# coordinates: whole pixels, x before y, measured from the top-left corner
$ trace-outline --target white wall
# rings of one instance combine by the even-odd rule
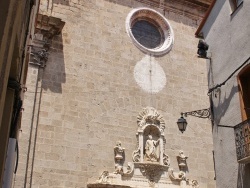
[[[209,45],[209,51],[212,55],[211,62],[207,60],[208,66],[209,88],[210,88],[225,81],[250,55],[250,45],[249,41],[250,27],[250,21],[249,23],[250,14],[249,10],[250,6],[250,2],[246,0],[233,14],[228,0],[218,0],[208,18],[202,30],[205,40]],[[234,126],[242,121],[241,116],[237,77],[238,71],[226,83],[226,84],[219,89],[217,93],[213,92],[211,96],[213,100],[214,110],[214,124],[213,135],[215,155],[215,164],[217,188],[223,188],[228,187],[232,188],[241,187],[249,187],[249,176],[250,166],[239,165],[236,157],[235,144],[234,129],[217,126],[218,125]]]

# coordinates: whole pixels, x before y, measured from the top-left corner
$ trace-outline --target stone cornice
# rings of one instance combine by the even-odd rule
[[[61,31],[65,24],[61,19],[50,16],[39,14],[38,13],[36,25],[36,29],[35,33],[40,33],[44,35],[44,37],[48,38],[49,39],[53,38],[53,36],[60,34]]]
[[[210,5],[212,1],[213,0],[136,0],[136,1],[147,4],[150,6],[157,8],[163,9],[165,11],[174,12],[174,13],[182,15],[191,19],[197,20],[201,20],[204,16]]]

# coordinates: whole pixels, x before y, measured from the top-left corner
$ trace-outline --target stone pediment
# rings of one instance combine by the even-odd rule
[[[155,126],[159,129],[160,133],[163,133],[165,128],[165,122],[163,118],[158,112],[157,110],[152,107],[145,107],[142,112],[140,112],[137,118],[138,130],[138,132],[144,131],[147,126],[151,125]]]

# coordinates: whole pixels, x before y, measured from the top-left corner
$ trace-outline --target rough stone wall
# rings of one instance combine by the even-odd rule
[[[103,170],[114,171],[114,153],[113,148],[118,140],[126,150],[126,162],[132,161],[131,156],[136,147],[137,116],[145,106],[152,106],[160,112],[166,121],[165,135],[166,139],[166,153],[170,156],[172,168],[179,171],[176,158],[181,148],[188,157],[188,178],[197,179],[202,188],[215,186],[214,177],[212,151],[211,125],[209,120],[188,117],[188,127],[185,133],[181,134],[177,128],[176,121],[180,116],[180,112],[201,109],[209,107],[207,92],[206,66],[204,61],[196,57],[198,40],[194,38],[194,33],[197,26],[197,21],[186,18],[181,15],[166,11],[165,15],[174,30],[175,38],[175,43],[171,52],[161,57],[149,57],[138,49],[126,33],[125,22],[127,15],[133,8],[145,5],[134,1],[118,1],[114,2],[104,0],[88,1],[51,1],[43,0],[40,5],[40,13],[60,18],[66,23],[61,34],[54,39],[50,51],[49,59],[43,74],[41,103],[39,113],[37,135],[32,176],[32,187],[36,188],[55,187],[86,187],[87,181],[95,181]],[[137,83],[135,75],[143,75],[144,66],[135,73],[135,67],[143,61],[152,62],[163,71],[158,71],[156,75],[166,79],[165,85],[161,85],[163,89],[152,94],[147,89],[148,81],[143,81],[140,87]],[[36,80],[29,77],[27,85],[34,85]],[[23,139],[23,147],[28,143],[28,139]],[[21,176],[17,176],[19,182],[24,181]],[[26,101],[32,100],[32,96],[27,97]],[[18,174],[24,174],[21,169]],[[23,187],[21,183],[16,187]],[[31,117],[27,112],[27,118]]]

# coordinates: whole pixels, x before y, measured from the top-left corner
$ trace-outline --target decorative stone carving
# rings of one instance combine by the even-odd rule
[[[185,156],[183,151],[179,151],[179,155],[177,157],[178,164],[181,171],[185,171],[185,170],[187,166],[187,165],[186,161],[188,157]]]
[[[132,157],[133,162],[140,162],[140,157],[141,159],[140,152],[140,148],[139,148],[133,152]]]
[[[137,123],[139,127],[141,130],[145,129],[145,126],[152,124],[158,127],[162,134],[165,128],[165,123],[163,118],[157,111],[157,110],[152,107],[146,107],[146,109],[145,107],[141,113],[140,112],[137,118]]]
[[[53,36],[60,34],[61,31],[65,24],[61,19],[50,16],[39,14],[37,16],[36,29],[35,33],[39,33],[43,34],[45,40],[46,38],[47,40],[53,38]]]
[[[186,185],[191,185],[192,187],[193,188],[198,188],[199,186],[197,180],[194,180],[190,181],[190,180],[186,178],[186,172],[187,164],[186,159],[189,158],[185,156],[183,150],[179,151],[179,155],[177,156],[177,160],[179,167],[180,171],[178,172],[174,172],[174,171],[171,167],[168,172],[170,179],[181,182],[180,183],[180,186],[184,188],[188,186]]]
[[[152,107],[147,107],[140,113],[137,119],[138,127],[136,135],[137,141],[137,148],[132,155],[133,162],[128,162],[127,168],[123,166],[125,159],[125,148],[123,148],[119,140],[114,148],[115,172],[111,173],[104,171],[96,182],[97,183],[89,183],[88,188],[99,187],[160,187],[183,188],[198,188],[198,182],[195,180],[190,181],[186,176],[186,172],[187,162],[186,164],[187,157],[185,156],[183,151],[179,151],[177,159],[180,170],[179,172],[175,172],[170,166],[170,161],[169,156],[165,154],[165,147],[166,141],[164,135],[165,123],[161,115]]]
[[[169,167],[170,165],[170,161],[169,156],[164,153],[163,154],[163,164]]]
[[[186,161],[187,157],[184,155],[183,151],[179,151],[179,155],[177,156],[177,160],[179,167],[180,171],[176,173],[174,171],[171,167],[171,169],[169,169],[169,176],[172,180],[176,180],[181,182],[181,185],[185,187],[186,183],[189,181],[186,177],[186,173],[185,171],[187,164],[186,166]]]
[[[31,60],[33,63],[41,66],[44,67],[48,59],[48,56],[49,54],[46,49],[40,49],[32,48],[32,50],[30,54],[31,56]]]
[[[121,147],[121,143],[122,142],[118,141],[116,146],[114,147],[115,163],[115,173],[119,174],[123,174],[123,168],[124,156],[125,155],[124,150],[126,149]]]
[[[186,181],[186,173],[182,171],[176,173],[171,167],[168,172],[169,173],[169,177],[173,180],[182,181],[182,180]]]
[[[128,162],[128,165],[126,170],[123,169],[123,173],[124,172],[122,175],[132,175],[132,174],[134,171],[134,163]]]
[[[160,152],[159,148],[158,144],[159,146],[159,138],[157,141],[153,140],[151,135],[148,135],[148,140],[146,141],[145,148],[145,152],[144,159],[145,161],[158,162],[159,160],[159,156]]]
[[[124,150],[126,149],[121,147],[121,143],[119,140],[114,148],[115,158],[116,162],[119,162],[123,160],[124,156]]]
[[[141,171],[144,176],[148,177],[148,180],[150,185],[154,185],[156,181],[157,182],[158,182],[160,178],[162,173],[167,170],[167,167],[166,166],[153,163],[154,164],[148,163],[136,163],[137,167],[139,167]]]
[[[33,37],[32,42],[29,46],[30,48],[31,46],[30,55],[30,64],[32,64],[37,65],[41,67],[45,67],[47,62],[49,53],[48,52],[50,48],[52,39],[55,35],[58,35],[61,31],[65,24],[65,22],[61,21],[61,19],[50,16],[39,14],[37,16],[35,34]]]
[[[114,174],[129,175],[131,175],[133,172],[134,168],[134,164],[129,162],[127,167],[126,169],[123,167],[125,155],[125,148],[122,148],[121,143],[119,140],[114,148],[114,152],[115,166],[115,170]]]
[[[137,167],[141,170],[142,174],[148,178],[149,185],[153,186],[155,182],[159,180],[162,174],[167,171],[167,169],[170,165],[170,161],[168,155],[165,154],[165,139],[164,135],[165,123],[163,118],[157,110],[152,107],[146,107],[139,114],[137,118],[138,129],[137,133],[137,137],[138,149],[133,152],[132,158],[135,163],[135,168]]]
[[[105,184],[110,183],[109,178],[109,172],[107,171],[103,171],[103,172],[97,181],[97,183],[104,183]]]
[[[198,181],[197,180],[193,180],[192,179],[191,184],[193,188],[198,188],[199,186]]]
[[[134,162],[138,162],[143,163],[141,162],[157,163],[161,165],[164,165],[169,166],[170,161],[168,160],[168,156],[164,153],[165,143],[164,131],[165,127],[165,123],[163,118],[157,110],[152,107],[145,107],[142,112],[140,112],[137,118],[138,130],[136,135],[137,135],[138,148],[137,150],[133,152],[133,156],[132,158]]]

